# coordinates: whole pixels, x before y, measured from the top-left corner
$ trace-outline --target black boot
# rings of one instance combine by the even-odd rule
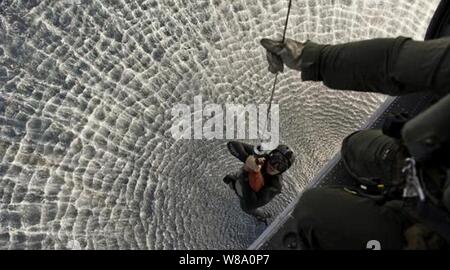
[[[223,182],[229,186],[232,190],[236,191],[235,188],[236,178],[230,175],[228,175],[223,178]]]
[[[232,183],[235,179],[230,175],[227,175],[223,178],[223,182],[228,185],[228,184]]]

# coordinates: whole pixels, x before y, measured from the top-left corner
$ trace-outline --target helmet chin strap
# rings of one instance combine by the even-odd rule
[[[260,144],[254,147],[254,151],[257,155],[261,155],[271,150],[273,150],[277,147],[271,149],[268,143],[264,143],[262,140],[264,139],[262,137],[261,140]],[[274,82],[273,85],[269,102],[269,106],[267,112],[266,122],[267,122],[269,118],[270,113],[273,99],[278,80],[278,73],[276,73],[274,78]],[[285,23],[282,40],[282,43],[284,43],[289,19],[292,1],[293,0],[289,0],[288,7],[287,15],[286,18]],[[263,132],[265,132],[266,127],[264,127]],[[268,125],[264,122],[265,126],[267,126]]]

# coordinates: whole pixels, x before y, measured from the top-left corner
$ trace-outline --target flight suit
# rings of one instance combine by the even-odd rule
[[[311,42],[306,43],[301,56],[302,80],[307,81],[321,81],[331,89],[347,90],[382,93],[395,96],[424,91],[433,92],[439,97],[450,93],[450,37],[422,42],[400,37],[395,39],[375,39],[338,45],[322,45]],[[353,193],[341,187],[322,187],[308,190],[303,194],[293,215],[297,218],[297,227],[305,248],[316,249],[365,249],[370,241],[378,241],[383,249],[400,249],[412,245],[407,235],[427,234],[426,239],[435,239],[433,232],[419,229],[414,225],[421,221],[415,217],[414,213],[404,200],[391,200],[387,202],[379,202],[373,199]],[[401,170],[404,165],[405,158],[409,156],[408,149],[403,146],[400,140],[385,135],[379,130],[364,130],[352,134],[343,141],[342,150],[342,160],[349,173],[363,185],[380,184],[385,186],[400,184],[402,180]],[[444,244],[439,240],[427,242],[416,248],[441,248]],[[440,123],[448,126],[450,123]]]

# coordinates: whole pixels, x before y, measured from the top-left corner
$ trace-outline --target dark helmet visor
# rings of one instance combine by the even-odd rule
[[[289,161],[281,152],[277,151],[273,151],[273,152],[269,154],[268,159],[269,164],[275,169],[280,172],[282,172],[286,171],[289,167],[290,166]]]

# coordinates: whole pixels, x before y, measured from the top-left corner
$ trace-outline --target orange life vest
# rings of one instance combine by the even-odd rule
[[[249,172],[249,184],[253,191],[258,192],[264,187],[265,181],[264,183],[264,178],[261,172]]]

